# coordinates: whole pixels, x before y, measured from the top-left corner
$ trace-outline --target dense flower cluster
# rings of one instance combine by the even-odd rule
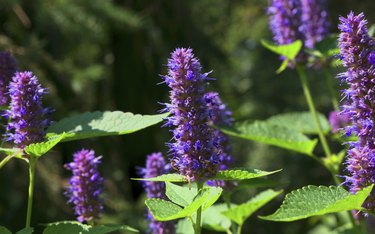
[[[68,203],[72,203],[75,208],[75,213],[79,222],[96,221],[98,218],[103,209],[103,202],[100,197],[104,180],[100,175],[98,171],[98,166],[101,162],[101,157],[95,157],[95,151],[83,149],[73,154],[73,162],[66,164],[65,167],[72,172],[73,175],[70,179],[65,195],[69,198]]]
[[[178,48],[171,54],[171,58],[167,61],[169,70],[168,75],[164,76],[165,83],[171,88],[170,95],[170,104],[166,104],[166,111],[170,111],[171,115],[167,119],[166,125],[173,127],[173,142],[168,143],[172,153],[171,166],[181,174],[187,177],[188,180],[193,181],[209,177],[216,174],[218,168],[219,159],[217,155],[213,153],[214,141],[214,130],[207,124],[208,116],[208,112],[204,97],[207,80],[209,80],[208,73],[202,73],[199,61],[194,56],[191,49],[182,48]]]
[[[143,178],[151,178],[159,176],[165,174],[169,171],[169,164],[166,163],[161,153],[154,153],[147,156],[146,167],[141,169],[140,173]],[[155,220],[150,212],[148,212],[148,218],[150,221],[149,230],[154,234],[175,234],[175,224],[173,221],[161,222]],[[158,198],[167,199],[165,192],[165,183],[163,182],[144,181],[143,184],[148,198]]]
[[[7,87],[12,77],[17,70],[17,66],[16,61],[12,55],[8,52],[4,51],[0,51],[0,106],[4,106],[8,104],[8,100],[9,100],[7,92]]]
[[[232,112],[227,109],[226,105],[222,103],[218,93],[214,92],[210,92],[206,93],[204,97],[205,99],[209,115],[208,125],[212,126],[214,125],[221,126],[233,126]],[[214,140],[215,138],[214,146],[215,146],[214,150],[214,154],[218,155],[219,161],[219,165],[218,170],[226,170],[233,161],[233,159],[230,154],[232,149],[229,144],[229,140],[227,136],[223,134],[220,130],[214,128]],[[211,185],[216,185],[222,187],[228,187],[225,185],[231,185],[234,183],[225,183],[225,181],[209,181],[208,184]]]
[[[272,0],[270,5],[268,8],[268,13],[270,16],[270,28],[274,35],[273,39],[278,45],[288,44],[296,40],[301,40],[305,48],[314,48],[315,44],[323,39],[328,33],[329,24],[328,23],[328,14],[322,7],[324,4],[324,0]],[[303,61],[304,57],[301,52],[297,58],[297,61]]]
[[[341,113],[338,111],[331,111],[329,115],[329,119],[328,119],[331,126],[331,129],[332,133],[336,133],[338,132],[345,127],[350,123],[350,119],[348,115],[346,114]]]
[[[45,135],[45,130],[51,122],[46,116],[51,112],[51,108],[43,108],[42,103],[42,97],[47,93],[46,89],[42,88],[38,81],[37,77],[34,76],[32,72],[16,72],[9,86],[10,105],[10,109],[6,111],[4,115],[11,120],[8,124],[6,136],[8,141],[13,141],[18,147],[23,148],[29,144],[42,141]]]
[[[350,175],[346,177],[346,182],[350,187],[350,191],[354,193],[375,182],[375,126],[374,128],[375,116],[374,96],[375,90],[375,67],[372,59],[373,59],[375,40],[368,35],[367,23],[363,13],[356,15],[352,12],[345,18],[340,16],[340,23],[339,28],[341,32],[339,39],[340,55],[343,65],[347,70],[338,77],[349,86],[343,93],[348,103],[342,107],[342,113],[348,115],[352,124],[345,128],[348,135],[353,134],[358,136],[358,140],[350,143],[347,160],[347,169]],[[364,207],[375,212],[375,195],[373,191],[364,204]]]

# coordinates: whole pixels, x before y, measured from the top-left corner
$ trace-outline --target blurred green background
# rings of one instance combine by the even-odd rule
[[[53,120],[57,120],[75,113],[97,110],[118,110],[144,114],[156,114],[162,107],[158,102],[168,102],[168,88],[161,84],[160,74],[166,74],[166,65],[170,52],[177,47],[191,47],[201,62],[205,72],[213,70],[212,77],[216,78],[208,88],[218,91],[225,102],[234,113],[235,119],[263,119],[278,113],[308,110],[296,72],[288,70],[279,75],[274,74],[279,64],[278,57],[260,46],[260,39],[272,40],[265,11],[267,0],[193,0],[189,1],[175,0],[77,0],[0,0],[0,49],[11,51],[17,59],[21,70],[32,70],[50,91],[44,102],[55,109]],[[36,233],[42,233],[40,224],[62,220],[74,220],[73,212],[62,193],[70,175],[62,166],[70,160],[73,152],[83,147],[92,148],[103,157],[101,172],[106,179],[104,196],[105,202],[105,213],[101,222],[128,224],[144,232],[147,226],[144,220],[145,215],[144,196],[140,183],[128,179],[137,176],[136,168],[144,165],[146,155],[155,151],[168,152],[165,143],[172,137],[169,131],[157,125],[137,133],[119,137],[109,137],[62,144],[40,160],[37,171],[34,207],[32,222],[37,229]],[[334,184],[329,174],[312,160],[304,156],[272,147],[240,140],[233,139],[233,155],[237,166],[256,168],[264,170],[284,169],[274,178],[283,183],[286,192],[308,184],[323,185]],[[25,220],[28,177],[25,163],[14,160],[0,171],[0,224],[14,231],[21,229]],[[322,220],[318,218],[290,223],[273,223],[261,220],[253,216],[244,227],[244,233],[307,233],[317,224],[329,225],[337,221],[333,216]],[[371,0],[328,0],[332,32],[337,34],[338,15],[345,15],[351,10],[365,13],[370,23],[375,23],[375,2]],[[310,83],[319,111],[327,115],[332,108],[322,72],[318,70],[312,73]],[[249,189],[233,196],[235,202],[245,201],[261,190]],[[283,197],[279,197],[261,210],[256,215],[270,214],[277,208]],[[334,77],[340,69],[332,69],[332,78],[339,91],[338,82]]]

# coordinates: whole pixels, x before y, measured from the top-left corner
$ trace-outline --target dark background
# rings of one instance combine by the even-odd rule
[[[55,121],[75,113],[97,110],[116,110],[144,114],[156,114],[162,107],[159,102],[168,102],[168,87],[157,84],[161,81],[160,74],[166,74],[166,65],[170,52],[177,47],[191,47],[202,64],[204,73],[213,70],[212,77],[217,79],[211,83],[210,89],[218,91],[233,112],[236,120],[253,119],[263,119],[275,114],[293,111],[304,111],[308,109],[295,71],[288,70],[279,75],[274,74],[280,62],[276,56],[259,45],[261,39],[272,40],[265,11],[267,0],[195,0],[191,1],[135,0],[118,1],[90,0],[38,0],[32,1],[0,0],[0,49],[11,51],[17,59],[21,70],[31,70],[39,77],[44,87],[48,87],[50,93],[45,99],[45,105],[57,109],[52,117]],[[144,220],[144,196],[140,184],[129,179],[137,176],[136,168],[144,165],[146,155],[154,151],[168,152],[165,143],[172,137],[168,130],[157,125],[130,135],[101,138],[61,144],[38,162],[32,223],[38,228],[36,233],[40,232],[40,224],[63,220],[74,220],[74,215],[63,194],[69,174],[62,166],[71,159],[72,153],[84,147],[94,149],[98,155],[104,155],[100,171],[106,179],[104,196],[105,202],[105,213],[101,221],[105,223],[124,223],[144,231],[146,227]],[[304,156],[276,148],[232,138],[234,156],[237,166],[271,170],[283,168],[282,172],[273,178],[284,183],[285,192],[310,184],[321,185],[334,184],[329,174],[314,161]],[[23,161],[13,160],[0,171],[0,223],[14,231],[22,229],[25,219],[28,181],[27,166]],[[243,233],[292,233],[306,233],[317,224],[330,225],[318,218],[290,223],[271,223],[252,216],[245,225]],[[375,5],[374,0],[330,0],[328,5],[333,34],[337,32],[338,15],[345,15],[351,10],[364,12],[370,24],[375,23],[374,13]],[[327,115],[332,108],[322,72],[318,70],[311,73],[311,87],[319,111]],[[245,201],[261,190],[248,189],[233,196],[235,202]],[[257,215],[270,214],[280,205],[281,196],[259,211]],[[335,68],[331,70],[332,78],[340,71]],[[337,151],[341,145],[333,144]],[[335,215],[330,219],[339,220]],[[317,154],[322,152],[318,147]],[[334,83],[339,87],[335,78]]]

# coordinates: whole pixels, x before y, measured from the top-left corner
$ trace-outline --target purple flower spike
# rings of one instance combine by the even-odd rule
[[[210,92],[205,94],[205,99],[209,115],[208,125],[213,126],[213,125],[222,126],[233,126],[232,112],[227,109],[226,105],[222,103],[218,93],[214,92]],[[215,138],[214,147],[215,145],[214,152],[218,156],[219,160],[219,170],[224,170],[228,169],[233,160],[230,154],[232,149],[229,143],[229,138],[220,131],[221,130],[214,129],[214,140]],[[233,187],[234,182],[216,181],[208,181],[208,184],[212,186],[218,186],[228,188]]]
[[[169,72],[167,76],[164,76],[165,83],[171,88],[170,95],[171,104],[166,104],[166,111],[170,111],[171,115],[167,119],[166,125],[173,127],[173,142],[168,144],[172,153],[171,166],[190,181],[194,181],[210,177],[216,174],[219,160],[217,155],[213,153],[214,141],[213,129],[207,124],[208,116],[208,112],[204,96],[206,86],[209,79],[207,73],[202,73],[199,61],[194,56],[191,49],[179,48],[172,53],[168,63]]]
[[[97,221],[100,214],[103,210],[103,201],[100,197],[102,190],[104,179],[100,175],[98,171],[98,166],[101,162],[101,156],[95,158],[95,151],[83,149],[73,154],[73,162],[66,164],[65,167],[72,172],[73,175],[70,179],[65,195],[69,198],[68,202],[74,205],[75,209],[75,213],[79,222]]]
[[[272,0],[272,2],[268,9],[268,14],[270,14],[270,28],[274,35],[273,39],[276,43],[280,45],[292,43],[294,41],[302,38],[301,32],[298,30],[300,26],[301,18],[301,12],[300,1],[296,0]]]
[[[346,162],[348,171],[350,175],[346,177],[346,183],[350,186],[350,191],[354,193],[374,183],[375,181],[375,130],[374,126],[375,116],[374,96],[375,90],[375,67],[372,61],[374,50],[375,41],[368,34],[367,23],[363,13],[356,15],[351,11],[346,18],[340,16],[340,21],[339,28],[341,32],[339,38],[340,56],[343,65],[347,71],[338,75],[338,77],[349,86],[343,93],[347,103],[342,106],[342,113],[349,116],[351,124],[345,128],[348,135],[353,134],[358,137],[358,141],[349,143],[350,147]],[[375,194],[373,190],[363,205],[363,206],[371,211],[375,211]]]
[[[272,0],[270,5],[267,10],[267,11],[270,16],[270,28],[274,36],[273,39],[279,45],[289,44],[297,40],[301,40],[303,44],[303,48],[313,49],[316,43],[324,39],[328,32],[329,25],[327,12],[321,7],[325,5],[325,0]],[[306,62],[306,56],[302,51],[296,58],[296,62]]]
[[[313,49],[316,43],[321,41],[327,36],[329,27],[330,25],[328,19],[328,15],[327,11],[321,8],[325,5],[325,0],[301,0],[301,25],[299,29],[304,37],[304,46],[310,49]]]
[[[161,153],[154,153],[147,156],[146,167],[141,169],[140,173],[143,178],[150,178],[159,176],[167,173],[170,168],[169,164],[167,165]],[[149,231],[154,234],[175,234],[175,221],[160,222],[155,220],[150,212],[148,212],[148,218],[150,221],[149,227]],[[163,182],[144,181],[143,184],[148,198],[158,198],[167,199],[165,192],[165,183]]]
[[[1,51],[0,54],[0,106],[4,106],[8,104],[7,86],[8,86],[11,79],[14,74],[17,70],[17,65],[16,61],[12,55],[8,52],[4,51]]]
[[[23,148],[29,144],[42,141],[45,135],[45,130],[49,125],[51,121],[45,117],[51,112],[51,108],[43,108],[42,103],[42,97],[47,93],[46,89],[42,88],[38,81],[37,77],[34,76],[32,72],[16,72],[9,86],[10,105],[10,109],[6,111],[4,115],[11,120],[8,124],[6,136],[8,141],[13,141],[18,147]]]

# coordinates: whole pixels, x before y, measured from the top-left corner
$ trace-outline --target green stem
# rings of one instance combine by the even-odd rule
[[[238,225],[237,232],[237,234],[241,234],[242,230],[242,225]]]
[[[202,207],[198,207],[200,208],[198,209],[196,215],[195,230],[195,234],[200,234],[201,232],[201,219],[202,211]],[[197,188],[198,194],[199,192],[203,187],[203,183],[201,182],[197,182]]]
[[[301,65],[297,65],[296,67],[302,84],[303,89],[310,111],[313,116],[314,122],[318,129],[318,132],[319,138],[322,144],[326,157],[330,157],[331,153],[331,152],[321,126],[318,116],[310,91],[308,84],[308,80],[307,75],[304,69]]]
[[[26,228],[28,228],[30,227],[31,219],[32,208],[33,196],[34,185],[35,171],[35,167],[37,159],[36,157],[30,156],[29,163],[29,180],[28,199],[27,211],[26,222]]]
[[[0,163],[0,169],[11,159],[13,158],[13,155],[9,155],[5,157]]]
[[[338,111],[339,109],[339,104],[336,97],[335,90],[333,86],[333,81],[332,83],[333,78],[330,73],[327,67],[325,67],[324,70],[324,74],[328,88],[330,93],[332,105],[334,109]]]

